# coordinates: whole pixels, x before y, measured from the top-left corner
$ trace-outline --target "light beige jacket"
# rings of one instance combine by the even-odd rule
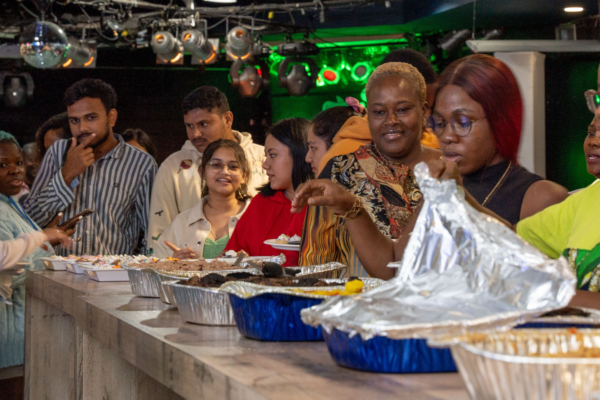
[[[148,247],[152,250],[159,241],[159,237],[179,214],[195,206],[201,199],[202,181],[198,171],[202,156],[190,141],[186,141],[182,149],[168,157],[160,166],[153,187],[149,218],[149,228],[147,238]],[[262,168],[262,164],[265,158],[264,153],[264,147],[253,143],[250,134],[236,131],[232,131],[234,135],[244,150],[251,168],[249,186],[249,193],[254,196],[257,192],[257,188],[268,182],[268,177]]]
[[[206,196],[194,207],[183,212],[176,216],[172,223],[168,226],[154,246],[154,256],[161,258],[166,258],[173,255],[173,251],[167,247],[164,241],[168,241],[181,248],[189,247],[195,250],[197,257],[202,257],[205,241],[211,231],[211,223],[206,219],[203,208],[209,196]],[[232,234],[237,223],[249,205],[251,199],[247,199],[243,208],[237,215],[230,217],[229,222],[229,238]]]

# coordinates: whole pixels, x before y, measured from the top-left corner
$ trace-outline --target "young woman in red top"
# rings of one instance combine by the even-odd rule
[[[269,130],[265,142],[265,154],[266,158],[262,166],[266,170],[270,183],[261,188],[259,194],[254,197],[243,215],[238,222],[225,250],[245,251],[252,256],[269,256],[284,253],[287,259],[285,266],[298,266],[299,251],[280,251],[263,242],[269,239],[275,239],[282,234],[291,237],[295,235],[301,236],[306,209],[297,214],[291,214],[291,201],[294,197],[296,188],[302,183],[313,177],[310,163],[305,163],[305,156],[308,150],[307,138],[310,122],[302,118],[291,118],[280,121]]]

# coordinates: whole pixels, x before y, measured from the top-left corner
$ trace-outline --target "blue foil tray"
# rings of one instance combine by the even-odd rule
[[[567,323],[554,323],[532,322],[527,322],[529,323],[522,324],[515,327],[515,329],[519,329],[530,328],[536,329],[540,328],[541,329],[564,328],[576,328],[580,329],[591,328],[596,328],[599,326],[595,324],[589,324]]]
[[[323,299],[315,299],[276,293],[268,293],[247,299],[243,299],[234,295],[228,294],[237,326],[240,333],[249,338],[266,341],[323,341],[322,327],[314,328],[303,323],[300,317],[300,310],[322,303]]]
[[[330,335],[325,330],[323,335],[330,353],[336,363],[345,367],[366,371],[384,373],[423,373],[456,372],[457,368],[451,355],[450,349],[438,349],[427,346],[425,339],[404,339],[396,340],[383,337],[376,337],[364,342],[359,334],[350,338],[348,333],[334,329]]]

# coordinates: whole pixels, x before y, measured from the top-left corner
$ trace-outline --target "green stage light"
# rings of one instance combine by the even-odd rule
[[[367,62],[358,62],[352,67],[351,74],[352,79],[356,82],[362,82],[366,81],[372,72],[373,68],[371,64]]]
[[[366,89],[366,88],[362,90],[360,94],[360,99],[364,102],[366,103],[367,102]]]

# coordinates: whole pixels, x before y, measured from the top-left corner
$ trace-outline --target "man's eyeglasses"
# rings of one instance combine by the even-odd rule
[[[207,169],[211,172],[215,173],[219,173],[224,170],[226,166],[228,170],[231,174],[241,174],[241,169],[239,165],[231,163],[233,164],[226,165],[225,163],[218,161],[211,161],[208,163],[208,167]]]
[[[584,94],[588,108],[592,113],[595,113],[596,109],[600,106],[600,94],[595,90],[587,90]]]
[[[428,117],[426,125],[436,136],[440,137],[443,133],[447,124],[449,124],[456,135],[463,137],[469,135],[471,131],[473,123],[486,118],[486,117],[475,119],[469,118],[468,116],[460,114],[454,114],[447,123],[442,117],[432,115]]]

